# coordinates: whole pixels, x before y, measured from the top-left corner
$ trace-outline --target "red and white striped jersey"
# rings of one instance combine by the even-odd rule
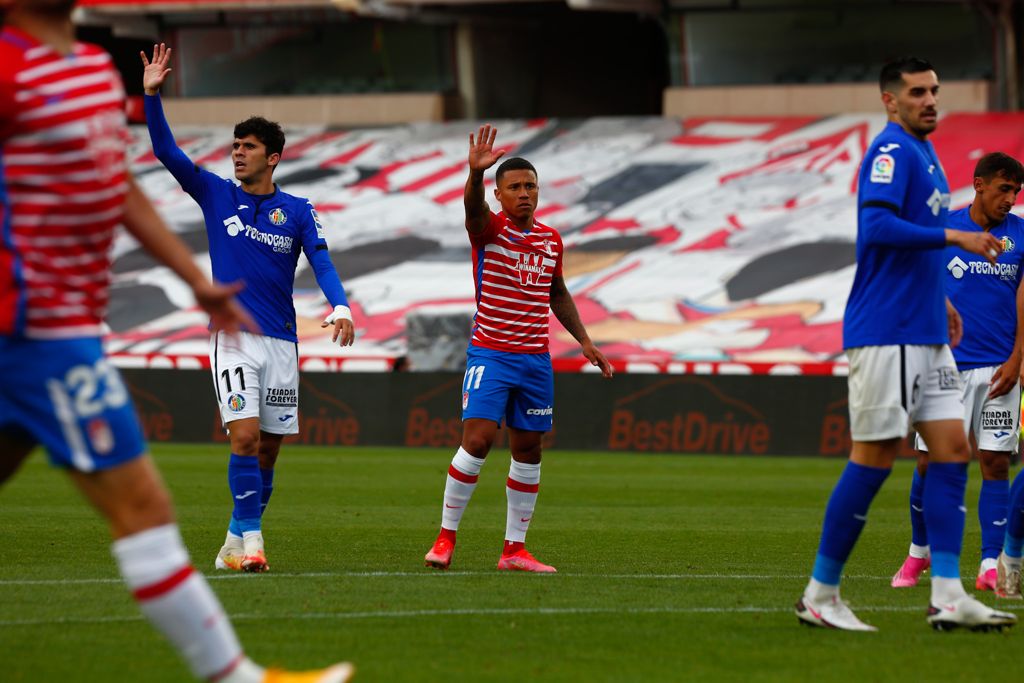
[[[128,135],[124,111],[124,87],[109,55],[99,47],[75,42],[72,54],[64,55],[17,29],[5,28],[0,34],[0,264],[0,334],[44,338],[99,337],[109,297],[110,249],[116,227],[120,224],[128,185],[126,150]]]
[[[550,307],[550,290],[553,277],[562,275],[563,244],[560,237],[554,229],[536,222],[530,231],[521,231],[503,214],[491,214],[488,226],[482,233],[469,236],[472,245],[477,307],[471,341],[472,345],[500,351],[524,353],[543,353],[548,351],[548,323]]]

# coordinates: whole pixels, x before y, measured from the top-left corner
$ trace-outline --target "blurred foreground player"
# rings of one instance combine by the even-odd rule
[[[245,656],[225,612],[201,574],[194,571],[175,522],[170,498],[146,450],[133,406],[118,373],[104,357],[100,337],[110,290],[110,247],[116,226],[123,224],[142,246],[187,282],[217,329],[234,330],[254,324],[232,298],[238,288],[211,284],[194,265],[190,251],[162,223],[127,171],[123,86],[109,56],[99,48],[76,42],[70,16],[74,0],[0,0],[7,21],[0,34],[0,149],[4,163],[0,186],[0,375],[0,482],[10,478],[37,444],[47,447],[52,464],[66,469],[77,488],[108,521],[114,538],[113,555],[142,612],[179,652],[197,678],[233,683],[336,683],[352,677],[349,663],[302,674],[263,670]]]
[[[441,530],[425,559],[426,566],[445,569],[450,565],[459,523],[476,485],[483,463],[493,444],[499,426],[504,419],[512,455],[506,487],[507,521],[504,546],[497,569],[553,573],[556,568],[537,561],[525,548],[525,537],[536,506],[540,477],[542,437],[553,425],[553,374],[548,345],[548,318],[551,311],[582,347],[582,354],[607,377],[612,377],[612,367],[589,338],[562,275],[562,243],[557,231],[534,220],[539,192],[536,170],[526,159],[512,158],[498,166],[494,193],[503,210],[498,215],[491,212],[484,196],[484,174],[505,152],[492,149],[497,132],[488,125],[480,128],[477,138],[470,134],[469,173],[464,195],[466,226],[471,244],[477,305],[462,392],[463,432],[461,445],[450,465],[444,493]]]
[[[953,351],[963,391],[965,432],[974,436],[975,454],[982,472],[977,514],[981,529],[981,562],[975,583],[976,590],[997,590],[997,561],[1006,533],[1011,453],[1017,452],[1020,411],[1020,381],[1024,292],[1020,286],[1024,262],[1024,220],[1010,213],[1024,182],[1024,168],[1018,160],[995,151],[979,159],[972,178],[976,194],[970,206],[950,213],[950,226],[964,231],[989,232],[1000,240],[1004,249],[996,264],[954,246],[947,246],[944,255],[946,293],[963,318],[964,338]],[[920,452],[910,493],[911,543],[908,555],[890,584],[897,588],[915,586],[930,562],[928,531],[923,509],[923,490],[928,464],[927,452]],[[915,440],[918,451],[929,450],[919,435]]]
[[[296,313],[291,295],[300,251],[305,253],[323,293],[334,308],[321,327],[333,325],[332,340],[345,347],[354,341],[354,326],[344,290],[330,257],[319,215],[307,199],[284,193],[273,181],[273,173],[280,160],[286,138],[279,124],[255,116],[235,125],[231,156],[238,185],[197,166],[177,145],[163,113],[159,92],[169,72],[170,48],[155,44],[151,61],[142,53],[146,119],[155,155],[203,210],[214,278],[224,282],[243,281],[247,288],[237,296],[240,304],[257,322],[261,330],[228,335],[214,331],[210,340],[210,356],[215,392],[230,441],[228,480],[233,507],[224,544],[215,559],[216,569],[262,572],[268,569],[261,519],[272,493],[275,468],[284,436],[298,433],[298,396],[299,382]]]
[[[876,631],[859,619],[838,595],[843,568],[865,524],[871,502],[889,474],[911,422],[929,447],[929,468],[923,494],[923,506],[930,537],[933,575],[927,620],[936,630],[962,626],[974,629],[1001,628],[1016,623],[1015,615],[991,609],[967,594],[960,580],[959,561],[964,531],[966,474],[970,452],[962,424],[963,410],[959,378],[949,345],[958,343],[962,330],[959,315],[943,295],[943,247],[953,244],[994,264],[1002,249],[999,240],[989,232],[948,230],[949,187],[928,135],[936,129],[939,81],[930,63],[916,58],[905,58],[885,65],[880,75],[880,87],[889,122],[867,149],[858,179],[857,269],[844,316],[844,344],[849,360],[849,405],[853,445],[849,461],[828,502],[811,580],[795,608],[800,623],[854,631]]]

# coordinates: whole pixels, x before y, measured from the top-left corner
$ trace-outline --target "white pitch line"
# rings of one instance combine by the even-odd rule
[[[259,580],[282,579],[419,577],[425,578],[446,577],[450,579],[462,577],[497,576],[497,571],[425,571],[318,572],[298,573],[264,573],[259,575]],[[787,580],[808,579],[806,574],[779,575],[763,574],[726,574],[712,573],[642,574],[556,573],[554,577],[637,580]],[[14,579],[0,580],[0,586],[120,584],[124,582],[119,578],[84,578],[80,579]],[[257,579],[244,573],[206,575],[208,581]],[[890,580],[892,576],[848,575],[844,579]]]
[[[751,606],[734,607],[620,607],[484,608],[404,610],[325,613],[320,612],[267,614],[252,614],[240,613],[228,615],[234,621],[261,620],[332,620],[341,621],[367,619],[382,619],[465,616],[539,616],[617,614],[647,615],[654,614],[792,614],[792,608],[780,606],[767,607]],[[145,619],[139,615],[125,616],[93,617],[61,617],[50,619],[0,620],[0,628],[12,627],[140,622]],[[924,609],[919,606],[857,606],[858,612],[925,613]],[[1010,611],[1021,611],[1024,606],[1015,606]]]

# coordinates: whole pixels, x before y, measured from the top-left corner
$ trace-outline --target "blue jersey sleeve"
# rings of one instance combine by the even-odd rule
[[[920,226],[900,218],[891,208],[873,205],[861,205],[861,230],[866,244],[899,248],[922,249],[934,249],[943,248],[946,244],[945,231],[934,227]]]
[[[875,146],[861,175],[858,199],[861,214],[860,227],[865,243],[871,245],[917,249],[937,249],[945,246],[945,231],[931,226],[921,226],[900,218],[908,195],[908,186],[912,170],[911,150],[906,149],[897,142]]]
[[[164,114],[159,94],[154,96],[144,95],[144,107],[149,134],[155,155],[179,183],[184,191],[201,203],[208,183],[212,180],[220,180],[220,178],[198,167],[189,158],[177,145]]]
[[[317,283],[332,306],[348,306],[348,301],[342,283],[330,258],[322,224],[315,210],[311,204],[307,204],[308,213],[304,214],[301,239],[304,253],[312,266]]]

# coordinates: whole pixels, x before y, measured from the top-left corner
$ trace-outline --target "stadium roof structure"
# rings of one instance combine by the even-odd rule
[[[79,7],[89,12],[121,14],[126,13],[155,13],[203,11],[334,8],[343,11],[371,15],[386,15],[405,10],[427,7],[441,8],[448,7],[479,7],[523,4],[524,0],[283,0],[78,0]],[[661,0],[527,0],[531,3],[543,2],[567,5],[571,10],[618,11],[637,13],[657,13],[661,11]]]

